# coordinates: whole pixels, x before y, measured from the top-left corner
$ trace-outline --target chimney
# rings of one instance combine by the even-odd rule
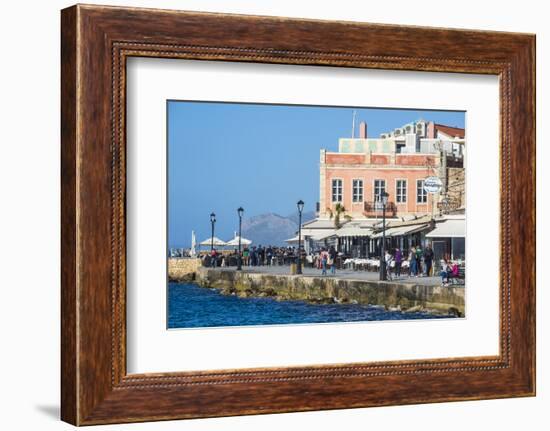
[[[359,138],[362,139],[366,139],[367,137],[367,123],[363,121],[362,121],[359,126]]]
[[[429,139],[434,139],[436,134],[435,129],[435,125],[433,121],[430,121],[427,126],[427,130],[426,137]]]

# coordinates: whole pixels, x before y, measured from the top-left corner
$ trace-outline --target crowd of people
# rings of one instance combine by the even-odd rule
[[[408,271],[408,276],[411,277],[433,276],[437,273],[434,268],[433,262],[434,258],[434,252],[429,244],[423,250],[421,246],[413,246],[407,255]],[[395,248],[393,255],[388,249],[385,253],[384,260],[388,279],[392,281],[392,268],[394,276],[399,278],[402,274],[402,265],[404,261],[404,257],[402,252],[399,248]],[[460,268],[458,262],[453,262],[447,258],[440,259],[440,269],[439,274],[442,286],[447,286],[460,277]]]
[[[447,286],[453,282],[453,280],[460,278],[460,270],[459,266],[457,262],[452,262],[447,259],[442,259],[441,264],[441,269],[440,274],[442,286]]]
[[[297,261],[298,251],[297,247],[289,246],[284,247],[276,246],[259,246],[245,247],[242,251],[242,266],[248,266],[252,267],[261,266],[265,266],[288,265]],[[323,248],[307,255],[302,248],[302,261],[305,266],[321,270],[322,274],[326,275],[329,270],[331,274],[335,274],[337,266],[337,259],[338,253],[333,245],[331,248]],[[233,266],[237,264],[238,252],[236,249],[229,252],[221,252],[214,248],[209,253],[202,254],[203,265],[211,267],[222,267]]]
[[[434,267],[434,252],[429,244],[423,248],[419,245],[411,247],[407,254],[399,248],[389,249],[385,251],[384,259],[387,279],[392,280],[403,276],[414,277],[425,277],[437,275],[437,271]],[[259,246],[244,247],[241,254],[241,265],[250,267],[263,266],[288,265],[297,261],[298,248],[290,246],[283,247],[277,246]],[[307,254],[302,250],[302,262],[306,266],[320,270],[323,276],[328,274],[335,275],[337,268],[342,266],[343,255],[336,250],[334,246],[322,248],[314,252]],[[205,266],[216,267],[224,267],[237,265],[239,253],[237,249],[230,252],[220,253],[214,247],[211,252],[202,256]],[[443,286],[449,285],[453,279],[459,278],[460,272],[458,264],[447,259],[441,259],[439,275]]]
[[[392,280],[392,266],[396,277],[400,277],[402,274],[402,266],[405,259],[408,263],[408,275],[411,277],[428,276],[432,275],[434,254],[433,250],[429,244],[423,250],[420,245],[411,247],[407,256],[404,255],[401,249],[395,247],[393,255],[390,250],[386,250],[384,258],[388,279]]]
[[[297,255],[297,248],[290,246],[283,247],[275,246],[266,246],[258,245],[260,246],[245,247],[242,254],[243,256],[243,265],[248,266],[267,266],[287,264],[296,259]]]
[[[308,263],[313,267],[320,269],[322,275],[327,275],[327,270],[330,270],[331,275],[334,275],[336,272],[338,253],[333,245],[329,248],[323,248],[316,253],[307,256]]]
[[[241,264],[244,266],[267,266],[288,264],[295,261],[297,256],[297,248],[289,246],[285,247],[273,246],[267,246],[257,245],[259,246],[245,247],[242,251],[242,259]],[[205,264],[205,266],[215,267],[218,266],[224,267],[236,264],[239,254],[237,248],[228,253],[221,253],[214,247],[209,254],[202,255],[203,260],[208,260]]]

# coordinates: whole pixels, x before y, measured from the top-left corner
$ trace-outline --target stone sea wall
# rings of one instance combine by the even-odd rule
[[[314,303],[344,303],[365,304],[383,306],[390,310],[415,311],[427,311],[443,314],[451,314],[457,316],[464,316],[465,306],[465,300],[464,287],[446,287],[399,283],[343,279],[324,277],[308,277],[292,275],[275,275],[256,273],[239,272],[232,270],[215,270],[199,266],[196,273],[194,282],[203,287],[221,289],[222,294],[232,294],[242,297],[271,297],[281,300],[301,300]]]
[[[201,260],[197,258],[168,258],[168,277],[170,281],[176,281],[181,282],[192,281],[195,279],[195,275],[198,271],[201,266]]]

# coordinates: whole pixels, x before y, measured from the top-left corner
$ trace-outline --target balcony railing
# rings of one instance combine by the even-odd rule
[[[365,216],[370,217],[382,217],[383,210],[383,206],[382,202],[374,201],[364,201],[364,210],[363,212]],[[386,217],[395,217],[397,212],[397,208],[394,202],[387,202],[386,207]]]

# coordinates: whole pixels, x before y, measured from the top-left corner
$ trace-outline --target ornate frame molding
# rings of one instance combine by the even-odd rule
[[[533,395],[535,370],[534,223],[535,212],[534,139],[534,36],[517,34],[314,21],[78,5],[62,11],[62,272],[62,419],[74,424],[89,424],[337,408]],[[501,131],[501,202],[500,355],[493,357],[444,358],[433,360],[343,364],[320,366],[126,375],[125,271],[126,127],[126,59],[131,56],[388,69],[494,74],[500,77]],[[445,56],[403,56],[400,51],[417,40],[419,54],[429,47],[434,53],[445,52]],[[523,281],[511,272],[514,261],[529,269]],[[347,33],[334,43],[325,37],[336,29]],[[220,31],[206,34],[198,27],[215,25]],[[517,208],[529,207],[530,217],[519,218]],[[443,389],[459,378],[462,383],[450,393]],[[263,401],[246,397],[253,391],[264,395]],[[254,35],[253,28],[270,28],[270,32]],[[519,234],[525,240],[521,245],[511,241]],[[353,42],[354,49],[342,50],[343,45]],[[298,395],[306,391],[311,394],[306,401]],[[319,41],[303,40],[314,34]],[[285,38],[276,36],[284,28]]]

